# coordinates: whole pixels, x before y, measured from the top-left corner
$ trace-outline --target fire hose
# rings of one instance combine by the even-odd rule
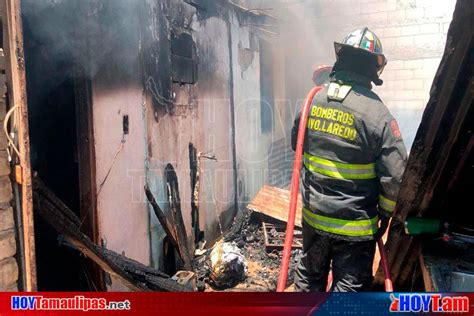
[[[280,267],[279,276],[277,286],[277,292],[282,292],[285,290],[287,278],[292,246],[297,203],[299,191],[300,174],[302,165],[303,149],[306,128],[310,106],[314,97],[324,86],[316,86],[310,90],[306,97],[300,116],[295,154],[292,177],[289,210],[284,245],[282,260]],[[386,254],[382,239],[380,238],[377,242],[380,254],[385,280],[385,292],[393,292],[393,287],[390,275],[390,271]]]

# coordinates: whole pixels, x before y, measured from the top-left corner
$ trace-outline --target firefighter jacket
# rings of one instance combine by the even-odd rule
[[[372,240],[378,229],[379,216],[391,216],[394,210],[399,189],[407,158],[406,150],[396,121],[376,94],[371,91],[371,84],[369,79],[354,73],[342,71],[334,73],[330,83],[315,96],[310,108],[305,138],[302,175],[303,193],[303,218],[304,222],[323,234],[328,234],[333,237],[346,240]],[[292,131],[292,146],[295,150],[299,119],[298,113]]]

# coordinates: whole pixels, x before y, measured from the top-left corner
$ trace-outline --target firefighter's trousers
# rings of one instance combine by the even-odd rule
[[[375,251],[375,241],[348,241],[338,239],[318,233],[315,229],[303,222],[303,254],[296,268],[294,282],[296,291],[309,292],[318,291],[323,292],[326,290],[330,268],[332,267],[333,281],[331,291],[340,292],[362,291],[372,284],[372,268]]]

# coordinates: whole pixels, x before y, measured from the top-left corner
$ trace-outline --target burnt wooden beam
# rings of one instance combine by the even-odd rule
[[[34,179],[35,205],[41,216],[56,230],[63,235],[65,240],[87,257],[94,261],[101,269],[110,274],[115,276],[126,286],[132,290],[137,291],[166,291],[181,292],[194,291],[190,287],[186,287],[177,283],[166,275],[131,259],[97,245],[92,242],[89,237],[80,231],[79,220],[72,210],[71,210],[51,191],[38,179]]]
[[[175,228],[176,234],[178,238],[178,242],[181,248],[182,258],[184,262],[184,269],[192,271],[192,260],[188,244],[188,239],[184,222],[181,209],[181,204],[178,185],[178,181],[176,173],[172,165],[168,164],[165,169],[165,175],[167,182],[167,188],[170,205],[171,213],[175,224]]]
[[[146,196],[149,202],[153,209],[155,214],[173,246],[177,251],[180,257],[183,262],[184,268],[188,270],[192,270],[192,266],[190,257],[187,251],[187,246],[185,249],[184,244],[186,240],[181,239],[177,232],[177,226],[173,218],[166,215],[156,201],[151,191],[147,184],[144,188]]]
[[[170,241],[173,245],[179,252],[179,243],[176,235],[175,234],[174,224],[165,214],[161,208],[156,201],[154,196],[148,186],[147,184],[144,189],[147,199],[152,207],[157,218],[164,230]]]

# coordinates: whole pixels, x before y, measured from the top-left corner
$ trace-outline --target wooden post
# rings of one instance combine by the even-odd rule
[[[23,249],[19,250],[24,252],[24,265],[25,291],[37,291],[35,250],[33,209],[30,155],[27,100],[26,88],[25,63],[23,45],[23,37],[21,15],[20,0],[3,0],[4,12],[3,22],[4,28],[4,47],[6,59],[6,66],[7,84],[10,106],[19,105],[19,115],[18,145],[20,153],[21,181],[22,232],[24,239]]]

